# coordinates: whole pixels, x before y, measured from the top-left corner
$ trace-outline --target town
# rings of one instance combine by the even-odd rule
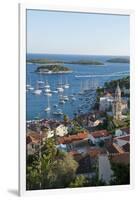
[[[105,83],[103,87],[98,87],[96,90],[96,101],[89,112],[76,115],[72,120],[65,114],[61,120],[47,119],[40,119],[27,121],[26,127],[27,131],[26,140],[26,156],[27,168],[26,166],[27,174],[27,189],[30,190],[36,189],[76,187],[92,186],[121,185],[130,183],[130,174],[129,170],[130,158],[130,100],[129,77],[123,77],[125,78],[110,81]]]

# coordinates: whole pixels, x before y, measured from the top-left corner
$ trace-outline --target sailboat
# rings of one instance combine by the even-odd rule
[[[36,95],[39,95],[43,92],[41,91],[43,90],[39,89],[38,82],[36,84],[36,88],[33,93]]]
[[[62,85],[62,75],[61,77],[61,82],[57,85],[59,85],[57,88],[58,93],[59,92],[63,92],[64,90],[63,86]]]
[[[31,76],[29,79],[29,85],[28,90],[32,90],[30,91],[34,90],[34,87],[31,86]]]
[[[49,86],[47,79],[46,81],[46,83],[44,87],[45,88],[50,88],[50,84]]]
[[[38,84],[44,84],[44,81],[42,81],[41,72],[40,74],[40,79],[38,80]]]
[[[51,110],[49,101],[49,97],[47,97],[48,105],[45,109],[45,112],[49,112]]]
[[[49,86],[48,81],[46,81],[46,83],[44,87],[47,89],[45,89],[46,95],[52,96],[51,89],[50,88],[50,84]]]
[[[67,80],[67,79],[66,77],[66,82],[64,86],[65,89],[68,89],[70,86]]]

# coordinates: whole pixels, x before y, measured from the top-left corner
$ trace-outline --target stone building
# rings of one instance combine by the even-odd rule
[[[122,118],[122,112],[127,109],[127,102],[123,100],[122,101],[121,94],[121,90],[119,86],[119,82],[117,85],[117,87],[115,91],[115,97],[113,102],[112,103],[112,107],[113,117],[118,120],[121,120]]]

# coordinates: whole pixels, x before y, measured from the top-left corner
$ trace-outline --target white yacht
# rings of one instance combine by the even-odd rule
[[[70,86],[66,78],[66,82],[64,86],[65,89],[68,89]]]
[[[50,88],[50,84],[49,86],[48,81],[46,81],[46,83],[44,87],[45,88]]]
[[[42,92],[43,91],[39,89],[35,89],[37,90],[34,90],[34,94],[36,95],[40,95]]]
[[[31,78],[29,76],[29,84],[26,85],[26,89],[29,90],[34,90],[34,87],[31,86]]]
[[[40,77],[38,81],[38,84],[44,84],[44,81],[42,81],[42,77],[40,72]]]
[[[34,87],[31,86],[27,89],[30,90],[32,90],[30,91],[34,90]]]
[[[65,89],[61,86],[60,86],[57,88],[58,92],[63,92],[64,90]]]
[[[52,93],[48,92],[50,93],[45,93],[46,96],[52,96]]]
[[[38,83],[37,81],[36,88],[33,93],[36,95],[40,95],[42,92],[41,88],[40,90],[38,84]]]
[[[56,93],[55,94],[59,92],[57,90],[53,90],[55,91],[52,91],[52,93]]]
[[[52,89],[48,88],[46,89],[45,90],[46,94],[47,93],[51,92],[51,90]]]
[[[64,96],[61,98],[65,101],[68,101],[69,99],[69,97],[65,95],[66,96]]]
[[[59,83],[57,88],[58,92],[63,92],[64,90],[62,82],[62,77],[61,75],[61,79],[60,83]]]
[[[57,111],[53,112],[53,115],[63,115],[63,113],[61,109],[57,109]]]

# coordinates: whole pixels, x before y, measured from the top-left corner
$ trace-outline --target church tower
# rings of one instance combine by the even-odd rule
[[[122,116],[122,112],[121,103],[122,105],[121,98],[121,90],[119,86],[119,82],[117,85],[117,87],[115,91],[115,97],[112,107],[113,113],[113,117],[118,120],[121,120]]]

